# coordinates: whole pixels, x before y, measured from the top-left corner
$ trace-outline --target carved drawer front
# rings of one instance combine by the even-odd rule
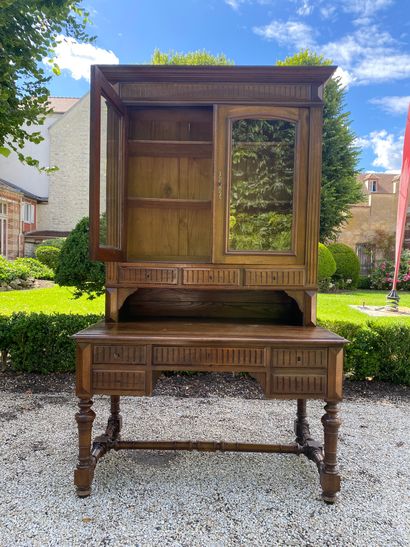
[[[93,363],[98,364],[108,363],[141,364],[146,364],[146,346],[108,345],[95,345],[93,349]]]
[[[275,367],[299,367],[322,368],[327,368],[327,363],[328,361],[327,356],[328,352],[327,349],[272,349],[272,365]]]
[[[240,282],[240,269],[235,269],[217,268],[213,269],[209,268],[184,268],[183,273],[183,285],[230,285],[239,286]]]
[[[231,365],[255,367],[260,367],[264,365],[264,348],[224,348],[202,347],[181,347],[163,346],[153,348],[153,365],[181,365],[185,366],[206,365],[212,365],[227,366]]]
[[[304,270],[283,270],[261,269],[245,269],[245,286],[304,286]]]
[[[288,374],[273,373],[271,377],[271,390],[272,394],[276,394],[285,395],[289,394],[324,395],[326,394],[326,383],[327,378],[326,374]]]
[[[178,280],[178,272],[177,268],[149,268],[127,267],[120,267],[119,272],[119,282],[150,284],[162,284],[166,285],[173,284],[177,284]]]
[[[96,392],[111,392],[122,391],[140,393],[145,393],[146,383],[146,372],[139,370],[130,370],[129,367],[110,365],[106,365],[103,367],[93,367],[92,372],[92,389]]]

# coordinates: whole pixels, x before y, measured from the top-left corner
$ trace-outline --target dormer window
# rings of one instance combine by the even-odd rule
[[[373,193],[376,192],[377,192],[377,180],[370,180],[369,183],[369,191]]]

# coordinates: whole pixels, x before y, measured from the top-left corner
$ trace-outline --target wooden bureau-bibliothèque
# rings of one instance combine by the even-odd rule
[[[89,496],[96,464],[110,449],[212,450],[304,454],[318,466],[323,499],[333,504],[341,485],[337,463],[338,405],[342,398],[343,350],[346,340],[316,325],[316,310],[323,88],[336,67],[93,66],[91,84],[90,171],[90,257],[106,263],[106,320],[75,334],[77,349],[77,393],[80,409],[76,416],[79,432],[79,461],[74,475],[78,496]],[[120,396],[151,396],[156,381],[163,371],[186,371],[247,372],[259,382],[267,398],[296,399],[295,441],[288,444],[257,444],[203,440],[121,440]],[[111,397],[111,410],[106,431],[92,442],[93,394],[105,394]],[[324,443],[311,439],[306,412],[307,399],[323,399],[326,403],[323,419]]]

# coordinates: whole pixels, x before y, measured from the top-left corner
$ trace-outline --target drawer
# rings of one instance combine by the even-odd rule
[[[93,348],[93,363],[98,364],[108,363],[141,364],[146,364],[146,346],[144,345],[137,346],[129,345],[95,345]]]
[[[239,286],[240,282],[240,270],[235,268],[184,268],[183,273],[183,285],[218,285]]]
[[[264,348],[225,348],[203,347],[186,347],[164,346],[157,346],[153,348],[153,365],[181,365],[185,366],[208,365],[212,365],[227,366],[232,365],[252,367],[260,367],[264,365]]]
[[[144,394],[146,389],[146,373],[142,370],[130,370],[130,367],[122,365],[101,365],[92,367],[92,390],[96,393],[132,392],[138,394]]]
[[[300,349],[272,349],[272,367],[298,367],[321,368],[327,368],[328,358],[328,351],[326,348],[310,349]]]
[[[304,270],[283,270],[261,269],[245,269],[245,277],[244,286],[284,286],[286,287],[291,286],[304,286]]]
[[[327,376],[325,373],[321,374],[287,374],[278,372],[274,372],[271,376],[271,395],[325,395],[327,386]]]
[[[145,284],[174,285],[178,283],[178,268],[150,268],[128,267],[119,267],[119,283],[123,282],[139,284]]]

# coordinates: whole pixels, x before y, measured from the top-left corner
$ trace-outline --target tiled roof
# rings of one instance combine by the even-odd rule
[[[55,113],[64,113],[77,103],[81,99],[72,97],[49,97],[48,103],[54,112]]]
[[[12,190],[13,191],[23,194],[25,197],[30,198],[39,202],[47,202],[49,198],[45,197],[41,197],[34,194],[8,181],[3,180],[5,179],[0,179],[0,186],[2,186]]]
[[[395,174],[383,173],[365,173],[358,176],[361,181],[362,181],[363,185],[363,189],[366,193],[367,190],[364,183],[368,180],[377,180],[377,193],[393,193],[393,189],[392,184],[395,179],[398,179],[399,175]]]
[[[65,231],[45,230],[36,230],[34,231],[26,232],[24,237],[43,238],[44,238],[67,237],[70,233],[69,231]]]

